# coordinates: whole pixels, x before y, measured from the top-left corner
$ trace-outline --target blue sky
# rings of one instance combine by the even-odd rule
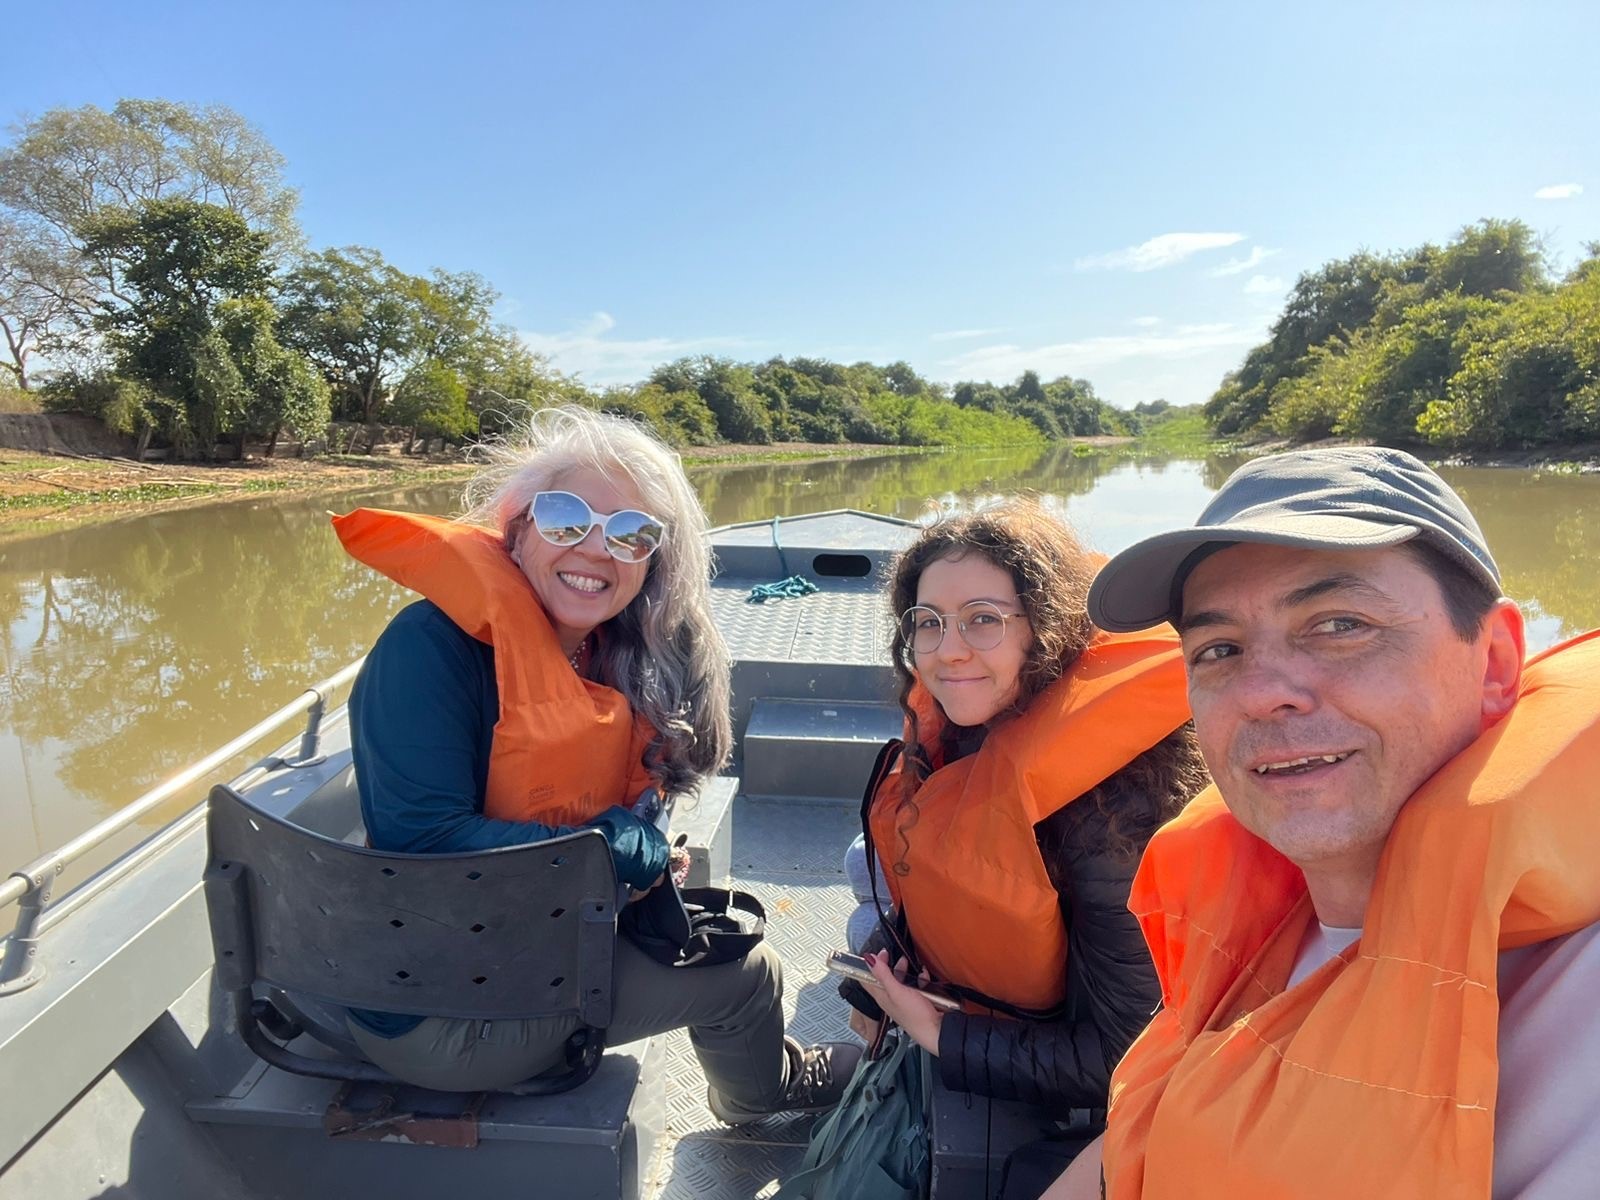
[[[88,3],[29,6],[7,18],[12,44],[0,82],[0,117],[142,95],[235,107],[284,153],[312,245],[370,244],[406,270],[475,269],[504,292],[500,315],[559,366],[597,384],[641,379],[655,363],[698,352],[755,360],[777,354],[908,362],[931,378],[1011,380],[1025,368],[1088,378],[1113,403],[1201,401],[1264,333],[1297,273],[1358,249],[1405,249],[1486,216],[1526,219],[1563,265],[1600,234],[1600,107],[1593,85],[1600,4],[1170,4],[643,1],[522,4]]]

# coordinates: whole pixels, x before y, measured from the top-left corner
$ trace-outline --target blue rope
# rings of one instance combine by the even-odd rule
[[[781,569],[786,573],[787,577],[775,583],[759,584],[752,587],[746,602],[752,604],[760,604],[770,599],[797,598],[820,591],[819,587],[801,575],[791,573],[779,536],[780,517],[774,516],[772,523],[772,538],[779,557]]]

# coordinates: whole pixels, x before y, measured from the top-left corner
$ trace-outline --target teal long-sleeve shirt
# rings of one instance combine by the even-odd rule
[[[493,732],[500,713],[492,647],[463,632],[431,602],[421,601],[402,610],[380,636],[356,680],[349,706],[355,773],[368,840],[375,849],[414,854],[472,851],[540,841],[570,833],[580,827],[493,819],[483,813]],[[600,828],[610,846],[619,881],[640,890],[651,885],[667,867],[668,846],[662,833],[624,808],[612,807],[582,828]],[[422,1018],[359,1011],[355,1019],[382,1036],[397,1036],[412,1029]]]

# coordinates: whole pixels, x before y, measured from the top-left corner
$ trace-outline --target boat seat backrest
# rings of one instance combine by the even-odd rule
[[[484,852],[417,855],[387,853],[325,837],[262,811],[236,792],[221,784],[210,793],[209,858],[205,881],[220,986],[231,991],[261,982],[347,1007],[484,1020],[575,1014],[589,1027],[609,1025],[617,885],[608,845],[599,830],[587,830],[552,840]]]

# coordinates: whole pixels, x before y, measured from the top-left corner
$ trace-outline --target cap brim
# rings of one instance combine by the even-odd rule
[[[1110,632],[1131,632],[1176,619],[1178,614],[1172,611],[1174,577],[1187,558],[1200,547],[1209,543],[1252,543],[1316,549],[1354,550],[1380,548],[1408,541],[1421,532],[1416,525],[1384,523],[1335,514],[1296,514],[1291,522],[1200,526],[1167,532],[1143,540],[1114,556],[1100,571],[1092,585],[1088,600],[1088,613],[1096,625]]]

